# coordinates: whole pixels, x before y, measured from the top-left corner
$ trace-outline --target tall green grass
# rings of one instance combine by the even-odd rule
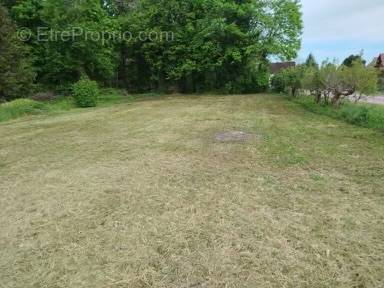
[[[39,114],[47,110],[44,103],[35,101],[30,99],[19,99],[0,105],[0,121],[4,121],[20,117],[25,115],[38,114]]]
[[[33,115],[53,113],[57,113],[61,111],[67,111],[75,107],[71,98],[62,97],[55,100],[47,102],[43,102],[37,101],[30,99],[17,99],[13,101],[5,103],[0,105],[0,122],[6,121],[14,119],[28,115]]]
[[[382,130],[384,131],[384,106],[369,104],[346,102],[344,102],[340,108],[336,108],[330,105],[318,104],[310,97],[306,97],[296,97],[293,101],[308,110],[315,113],[329,116],[333,118],[339,119],[355,125]]]
[[[58,97],[57,99],[50,101],[44,102],[36,101],[29,99],[17,99],[13,101],[5,103],[0,105],[0,122],[18,118],[28,115],[33,115],[54,113],[58,113],[63,111],[67,111],[76,108],[76,105],[71,97]],[[101,94],[98,100],[98,106],[102,106],[102,107],[125,102],[129,102],[136,99],[132,95],[128,95],[121,90],[113,89],[104,89]]]

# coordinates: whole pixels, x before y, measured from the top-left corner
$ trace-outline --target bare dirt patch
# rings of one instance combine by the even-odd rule
[[[254,139],[255,137],[255,135],[251,133],[249,133],[242,131],[227,131],[223,132],[220,132],[215,134],[215,140],[219,142],[243,142]]]

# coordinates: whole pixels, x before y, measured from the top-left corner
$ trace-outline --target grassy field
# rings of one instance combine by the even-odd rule
[[[238,96],[172,97],[84,110],[75,110],[56,115],[31,116],[0,124],[0,287],[131,287],[194,288],[217,287],[293,287],[343,287],[347,288],[384,287],[384,133],[357,127],[306,111],[298,105],[277,96],[250,95]],[[245,142],[219,142],[214,139],[218,132],[237,130],[255,134],[254,138]]]

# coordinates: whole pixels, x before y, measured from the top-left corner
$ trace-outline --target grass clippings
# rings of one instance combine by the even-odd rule
[[[376,131],[355,126],[306,111],[294,104],[279,97],[264,95],[230,96],[173,97],[70,112],[0,123],[0,287],[93,287],[133,287],[179,288],[184,287],[260,287],[338,287],[345,288],[358,287],[375,288],[384,286],[384,136]],[[212,141],[212,135],[229,127],[264,137],[262,141],[228,142]]]

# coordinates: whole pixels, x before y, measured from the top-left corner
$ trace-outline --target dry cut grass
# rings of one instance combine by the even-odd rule
[[[308,112],[278,97],[265,95],[238,96],[173,97],[51,116],[37,116],[0,124],[0,287],[133,287],[182,288],[231,287],[384,287],[384,135],[374,131],[356,127]],[[216,141],[214,136],[223,131],[243,131],[257,136],[242,142]]]

